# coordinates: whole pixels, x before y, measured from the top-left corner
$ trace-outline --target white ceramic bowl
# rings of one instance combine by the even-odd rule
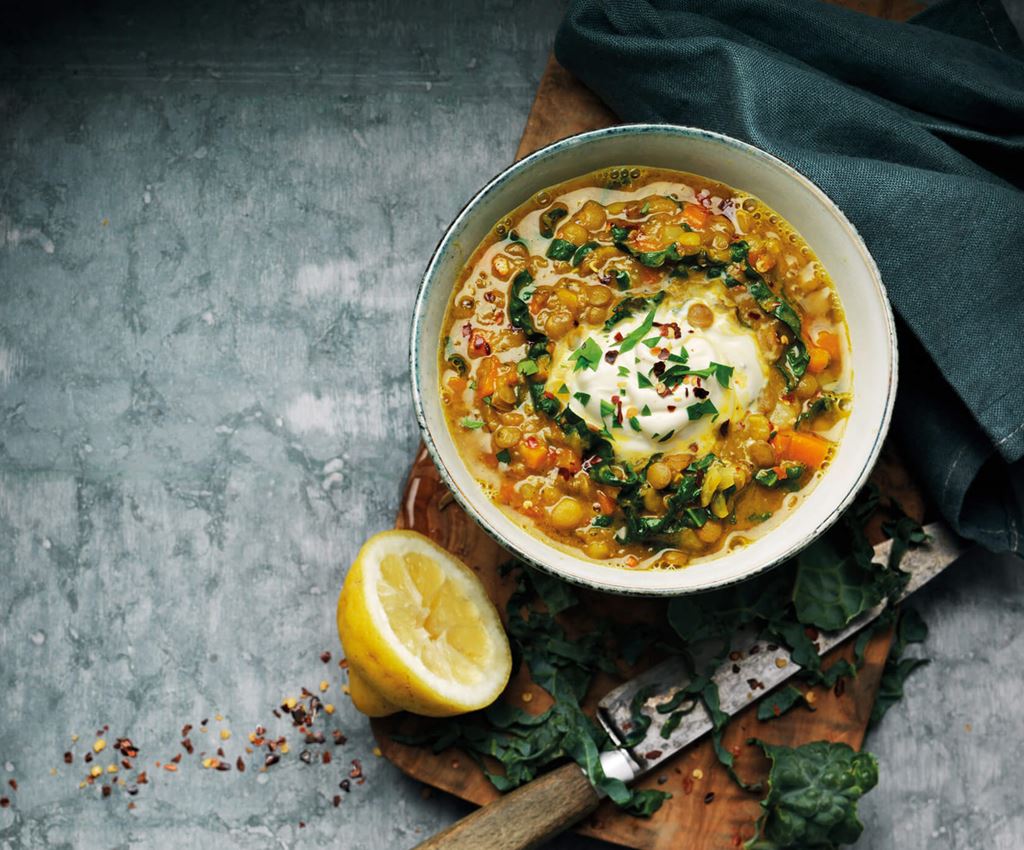
[[[503,546],[527,562],[573,582],[620,594],[676,595],[716,588],[753,576],[785,560],[820,535],[849,504],[868,477],[888,429],[895,392],[897,351],[893,318],[876,265],[853,225],[816,185],[778,158],[738,140],[700,129],[663,125],[625,125],[578,135],[553,144],[516,163],[487,184],[460,213],[442,239],[425,272],[416,303],[410,352],[415,409],[426,444],[454,498]],[[852,408],[844,436],[830,467],[811,493],[788,517],[751,544],[677,570],[630,570],[597,563],[563,549],[526,530],[528,521],[497,506],[484,492],[459,455],[447,426],[439,394],[438,351],[442,322],[453,285],[464,263],[497,222],[540,190],[604,167],[632,165],[678,169],[719,181],[759,198],[793,225],[825,265],[842,299],[850,332],[854,380]]]

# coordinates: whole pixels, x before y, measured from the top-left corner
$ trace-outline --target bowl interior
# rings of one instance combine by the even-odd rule
[[[416,305],[411,352],[414,396],[423,435],[444,479],[464,508],[506,547],[528,561],[572,581],[617,593],[655,595],[704,591],[746,578],[784,560],[828,527],[861,487],[876,459],[888,426],[895,389],[896,355],[893,319],[877,269],[856,230],[820,189],[789,166],[769,154],[727,137],[697,129],[652,125],[632,125],[588,133],[559,142],[524,159],[491,182],[467,205],[448,231],[428,266]],[[845,434],[829,469],[812,493],[789,517],[752,544],[675,571],[631,571],[590,561],[557,547],[524,529],[526,520],[508,515],[488,498],[460,458],[446,424],[438,390],[438,348],[440,331],[452,285],[469,256],[498,220],[538,191],[571,178],[612,165],[637,165],[693,172],[755,195],[789,221],[803,236],[830,273],[845,308],[850,333],[853,367],[853,403]]]

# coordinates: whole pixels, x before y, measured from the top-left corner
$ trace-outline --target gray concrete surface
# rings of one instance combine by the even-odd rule
[[[45,3],[21,11],[28,23],[5,19],[0,50],[0,764],[8,808],[0,808],[0,848],[73,847],[409,847],[467,810],[460,802],[423,791],[374,754],[368,728],[341,694],[333,604],[349,561],[366,535],[389,526],[417,439],[407,386],[406,335],[417,278],[442,229],[470,194],[511,159],[561,13],[562,3],[460,0],[435,3],[294,1],[221,7],[195,2],[134,9],[139,4],[96,2],[72,12]],[[933,658],[869,742],[882,764],[881,787],[864,800],[865,848],[1018,848],[1024,831],[1018,789],[1022,781],[1021,570],[1006,560],[973,557],[924,593],[919,603],[933,630],[926,649]],[[330,765],[301,763],[294,751],[266,774],[206,771],[188,756],[175,774],[154,766],[179,752],[180,726],[209,718],[208,733],[192,732],[197,749],[244,755],[245,737],[257,724],[294,736],[270,711],[285,697],[324,680],[337,711],[321,728],[348,733]],[[78,787],[88,768],[80,758],[105,723],[107,740],[130,735],[152,780],[134,796]],[[353,759],[361,760],[368,781],[341,793]],[[564,836],[553,847],[596,848],[598,843]],[[63,762],[78,733],[74,765]]]

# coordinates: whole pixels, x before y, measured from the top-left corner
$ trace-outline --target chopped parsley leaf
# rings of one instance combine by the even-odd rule
[[[588,337],[586,341],[569,358],[570,361],[575,361],[574,371],[579,371],[586,368],[596,371],[599,362],[602,354],[601,348],[592,338]]]
[[[556,390],[556,394],[561,395],[567,395],[569,392],[568,388],[564,383]]]
[[[674,434],[674,430],[670,431],[658,440],[659,443],[663,443],[668,441]]]
[[[637,382],[639,388],[652,388],[653,386],[652,382],[644,375],[639,371],[635,374],[637,374]]]
[[[650,348],[654,348],[660,343],[662,338],[658,335],[644,340],[642,342]]]
[[[651,416],[651,411],[648,405],[645,404],[640,413],[640,415],[645,416]]]
[[[697,420],[706,414],[710,414],[716,418],[719,412],[713,402],[709,399],[705,399],[697,403],[687,407],[687,412],[689,420]]]
[[[637,417],[635,416],[629,418],[629,423],[631,427],[634,431],[640,432],[642,430],[639,422]]]
[[[639,327],[638,327],[625,338],[620,345],[620,353],[625,353],[633,349],[644,337],[652,329],[657,306],[651,308],[647,315]]]
[[[600,414],[602,418],[614,416],[615,412],[615,407],[609,402],[603,399],[600,402]]]
[[[573,397],[585,406],[589,403],[591,396],[590,394],[583,392],[578,392],[574,394],[573,393]]]
[[[628,377],[630,373],[628,368],[624,366],[618,366],[618,375],[621,377]]]

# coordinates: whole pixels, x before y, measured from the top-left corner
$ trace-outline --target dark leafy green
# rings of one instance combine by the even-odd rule
[[[746,850],[827,850],[855,842],[864,828],[857,817],[857,801],[878,783],[878,766],[875,757],[869,753],[855,751],[846,744],[819,741],[792,748],[755,740],[772,763],[768,779],[768,794],[761,803],[762,813],[757,822],[757,833],[743,846]]]
[[[509,320],[511,324],[525,332],[528,338],[535,340],[543,339],[543,335],[538,332],[534,325],[532,316],[529,311],[528,302],[532,290],[527,290],[534,280],[528,271],[523,270],[516,275],[511,285],[508,309]]]
[[[599,242],[590,241],[576,249],[571,259],[571,264],[574,266],[578,266],[586,256],[599,246]]]
[[[555,238],[551,242],[545,255],[550,259],[561,261],[570,261],[576,251],[576,246],[569,242],[559,238]]]
[[[539,224],[539,231],[542,237],[549,239],[553,237],[554,233],[555,224],[568,214],[568,208],[563,204],[557,204],[546,210],[541,214]]]
[[[928,659],[920,658],[904,658],[903,654],[909,644],[924,642],[929,630],[920,615],[915,609],[908,608],[901,611],[897,622],[894,639],[883,672],[876,701],[872,709],[870,724],[875,726],[890,708],[902,698],[905,681],[914,670],[928,663]]]

